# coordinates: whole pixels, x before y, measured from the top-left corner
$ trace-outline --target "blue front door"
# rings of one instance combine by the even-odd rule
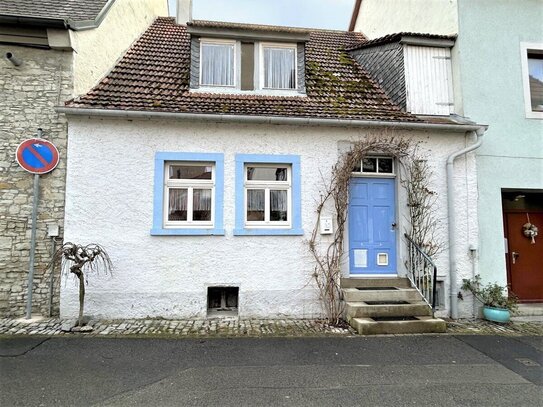
[[[350,274],[396,274],[396,230],[395,191],[395,178],[351,178],[349,193],[349,222],[348,226],[349,242]]]

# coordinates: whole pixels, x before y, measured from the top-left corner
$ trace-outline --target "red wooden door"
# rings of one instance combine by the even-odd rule
[[[543,213],[532,212],[528,212],[531,223],[536,225],[539,229],[539,234],[535,239],[535,243],[523,234],[523,225],[527,223],[527,217],[526,212],[517,212],[515,213],[506,213],[506,231],[508,242],[507,264],[508,266],[508,278],[512,293],[518,296],[520,301],[529,302],[538,302],[543,301]]]

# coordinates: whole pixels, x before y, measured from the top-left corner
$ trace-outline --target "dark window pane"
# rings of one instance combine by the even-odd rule
[[[287,191],[283,190],[270,190],[270,221],[287,221],[288,205]]]
[[[169,168],[169,179],[193,179],[212,180],[212,166],[208,165],[195,166],[183,165],[171,165]]]
[[[247,180],[268,181],[287,181],[287,167],[247,167]]]
[[[193,189],[193,221],[211,221],[211,207],[212,193],[211,189]]]
[[[534,53],[528,55],[529,82],[531,103],[532,111],[536,111],[540,112],[543,111],[543,54],[538,54]]]
[[[188,194],[187,189],[169,189],[169,198],[168,221],[187,221],[187,200]]]
[[[265,221],[265,190],[256,190],[247,190],[247,221]]]
[[[392,173],[393,171],[393,162],[391,158],[379,158],[378,161],[378,165],[379,173]]]
[[[377,172],[377,159],[375,158],[364,158],[362,161],[362,168],[363,172]]]

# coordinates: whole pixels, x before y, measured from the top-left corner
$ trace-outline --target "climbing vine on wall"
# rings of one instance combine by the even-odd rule
[[[344,306],[340,284],[341,274],[341,266],[344,259],[345,231],[349,202],[349,185],[353,170],[358,166],[365,157],[377,154],[392,157],[397,161],[397,176],[406,192],[409,218],[406,232],[422,247],[427,249],[432,254],[437,254],[442,244],[436,240],[438,224],[434,209],[436,194],[431,188],[431,170],[427,162],[419,153],[419,145],[406,138],[376,136],[353,142],[351,148],[348,152],[341,154],[337,162],[332,168],[329,180],[323,176],[323,185],[316,209],[317,220],[308,243],[309,249],[315,260],[313,278],[319,291],[324,310],[330,324],[339,324],[342,318]],[[331,237],[322,238],[319,233],[321,216],[326,210],[335,214],[335,228]]]

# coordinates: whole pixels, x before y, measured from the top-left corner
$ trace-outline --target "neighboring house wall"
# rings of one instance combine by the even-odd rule
[[[371,39],[380,37],[393,32],[409,32],[443,34],[447,35],[458,33],[457,14],[457,0],[362,0],[362,2],[354,31],[361,32]]]
[[[72,45],[75,51],[74,56],[74,95],[79,95],[87,92],[101,79],[122,56],[129,47],[152,22],[158,16],[168,16],[167,4],[166,0],[116,0],[107,13],[104,19],[98,27],[90,30],[71,31]]]
[[[521,42],[543,43],[543,8],[540,0],[526,0],[520,3],[503,0],[481,0],[477,1],[459,0],[460,31],[457,43],[462,70],[463,106],[464,114],[477,122],[490,125],[482,147],[477,151],[479,186],[480,233],[479,271],[485,279],[503,284],[507,283],[504,247],[504,234],[501,197],[501,188],[543,190],[543,119],[526,118],[521,61]]]
[[[406,106],[406,89],[404,77],[404,57],[402,45],[398,42],[394,43],[386,44],[369,48],[363,48],[351,52],[352,56],[367,70],[392,100],[403,109],[405,110]]]
[[[52,172],[40,177],[40,199],[38,209],[36,256],[34,280],[33,312],[47,314],[50,271],[45,269],[51,258],[52,242],[46,235],[46,227],[49,223],[63,226],[64,189],[66,162],[66,144],[67,124],[64,116],[56,113],[53,108],[72,96],[72,60],[70,52],[21,47],[13,45],[0,45],[0,56],[10,51],[23,62],[18,68],[3,57],[0,61],[0,117],[0,232],[0,316],[20,316],[24,314],[26,298],[29,263],[31,219],[33,196],[33,175],[22,169],[15,160],[15,152],[18,144],[26,138],[35,137],[38,128],[43,128],[43,137],[56,145],[60,154],[60,165]],[[59,298],[57,294],[53,299],[53,312],[58,313]],[[57,277],[54,292],[58,294],[59,282]]]
[[[315,262],[308,250],[307,241],[315,224],[315,206],[322,187],[322,176],[326,177],[348,143],[371,134],[390,136],[390,131],[299,126],[220,124],[208,122],[138,121],[74,118],[70,117],[65,240],[81,242],[100,242],[108,251],[115,266],[113,275],[90,275],[86,298],[86,312],[90,315],[108,318],[160,316],[182,318],[206,318],[206,286],[234,285],[239,287],[239,317],[313,317],[321,314],[317,292],[312,282]],[[224,153],[224,236],[152,236],[150,232],[153,223],[155,152]],[[236,154],[299,155],[301,164],[301,224],[304,236],[234,236],[236,209]],[[422,143],[420,149],[426,153],[433,172],[432,185],[437,193],[436,215],[440,219],[446,219],[446,191],[445,160],[450,153],[464,147],[467,142],[463,134],[395,131],[393,135],[409,137]],[[455,199],[458,212],[458,245],[465,246],[477,241],[476,219],[474,157],[457,160]],[[61,317],[76,315],[78,305],[77,287],[70,276],[61,286]],[[404,192],[399,188],[398,235],[406,230],[407,217]],[[437,259],[440,279],[447,285],[447,244]],[[465,250],[459,257],[460,278],[469,276],[471,261]],[[399,238],[399,274],[404,275],[405,242]],[[461,303],[463,315],[471,313],[471,302]],[[446,240],[446,221],[439,234]],[[321,236],[325,242],[330,236]]]

